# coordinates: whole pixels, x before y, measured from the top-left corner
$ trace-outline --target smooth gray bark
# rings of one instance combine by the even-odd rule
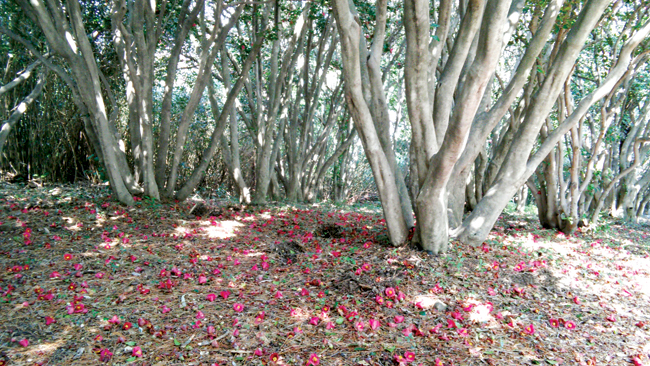
[[[360,26],[350,11],[350,5],[347,0],[334,0],[332,3],[341,40],[341,54],[343,62],[343,70],[346,82],[346,98],[349,109],[362,142],[366,156],[371,166],[382,204],[391,242],[394,245],[402,245],[407,238],[408,230],[403,215],[397,186],[395,182],[395,178],[376,131],[372,117],[363,93],[359,49],[361,30]]]
[[[193,24],[195,23],[199,14],[203,9],[204,5],[204,0],[197,0],[193,8],[189,11],[190,0],[184,0],[182,10],[178,20],[180,27],[178,32],[175,37],[169,60],[166,67],[165,86],[161,108],[159,124],[160,128],[155,165],[155,176],[159,189],[163,189],[165,184],[166,178],[167,162],[171,133],[171,123],[173,92],[180,58],[185,41]]]
[[[264,22],[261,32],[246,59],[242,68],[242,73],[233,87],[229,90],[227,98],[217,120],[215,120],[216,124],[209,145],[202,154],[198,165],[194,170],[183,186],[176,194],[176,198],[180,200],[186,199],[194,190],[200,182],[220,143],[221,139],[237,97],[242,88],[255,59],[258,55],[262,46],[264,39],[263,35],[266,31],[266,22]],[[268,16],[268,7],[265,16]]]
[[[449,236],[449,230],[447,206],[447,184],[452,174],[454,167],[465,147],[469,131],[487,86],[496,67],[501,54],[504,34],[503,27],[510,8],[510,1],[487,1],[485,12],[481,4],[469,2],[466,18],[474,20],[463,24],[469,33],[480,24],[480,30],[476,55],[458,92],[458,100],[462,102],[462,107],[457,106],[448,125],[446,116],[435,114],[435,118],[441,118],[442,122],[441,127],[445,129],[444,138],[437,153],[432,158],[416,202],[420,242],[422,248],[435,254],[446,252]],[[450,112],[443,98],[451,97],[437,92],[435,113]],[[459,53],[465,53],[463,42],[454,45],[464,49]],[[451,67],[449,75],[460,76]],[[445,83],[458,84],[452,80],[447,78]],[[436,131],[440,127],[435,119]]]
[[[225,159],[231,176],[235,183],[240,203],[249,204],[251,201],[250,190],[243,177],[241,168],[239,142],[239,136],[237,114],[233,105],[229,111],[222,111],[221,113],[228,112],[230,123],[230,145],[224,135],[221,140]],[[222,74],[225,90],[230,91],[232,87],[231,82],[231,75],[230,62],[224,47],[221,54]],[[212,83],[208,84],[209,92],[209,98],[215,121],[218,119],[216,94]]]
[[[30,64],[27,68],[19,73],[13,80],[1,86],[0,87],[0,97],[22,83],[30,78],[34,69],[42,63],[38,59]]]
[[[198,74],[187,104],[181,116],[176,136],[176,143],[165,190],[165,195],[169,197],[173,196],[175,191],[178,178],[179,167],[183,154],[188,131],[191,123],[195,118],[194,114],[201,100],[208,83],[212,81],[211,72],[216,57],[224,42],[229,31],[234,25],[243,9],[243,5],[239,5],[235,10],[226,24],[222,26],[220,21],[216,21],[207,38],[203,40],[199,66]],[[192,174],[192,178],[197,175],[202,175],[202,172],[198,172],[201,168],[201,163]],[[219,19],[222,10],[220,6],[215,12],[215,17]],[[185,196],[186,192],[177,194],[177,196]],[[184,188],[188,187],[187,182]]]
[[[262,77],[258,62],[256,95],[258,104],[256,110],[257,116],[256,120],[257,128],[256,143],[258,147],[256,155],[256,179],[255,190],[252,201],[255,204],[264,204],[267,200],[269,185],[271,181],[273,167],[275,162],[273,158],[275,141],[281,136],[282,128],[277,133],[277,139],[273,138],[276,127],[282,113],[288,106],[286,102],[289,98],[288,78],[295,72],[295,66],[303,47],[308,23],[307,18],[309,6],[305,6],[293,29],[291,38],[286,46],[280,66],[278,58],[280,46],[279,41],[275,40],[272,52],[271,66],[269,72],[268,89],[269,97],[268,106],[263,108],[261,101],[261,89]]]
[[[540,21],[531,21],[531,31],[533,35],[510,80],[501,95],[487,111],[479,110],[471,127],[467,143],[464,151],[456,165],[448,186],[450,190],[450,209],[454,220],[450,223],[452,228],[456,228],[461,224],[462,216],[462,199],[457,196],[463,192],[458,187],[464,185],[468,178],[473,164],[477,157],[484,148],[486,141],[499,122],[510,111],[510,126],[495,150],[498,155],[492,158],[485,181],[490,185],[505,155],[498,152],[505,153],[520,121],[519,116],[527,102],[535,84],[530,82],[527,86],[519,108],[512,114],[511,106],[528,81],[532,70],[536,70],[535,62],[546,44],[563,2],[563,0],[549,2]],[[509,19],[512,28],[513,17],[519,9],[519,2],[514,2],[509,15]],[[482,191],[483,186],[476,189]],[[508,39],[506,34],[504,41]]]
[[[8,136],[10,134],[11,130],[24,114],[27,109],[38,97],[42,92],[45,84],[47,73],[46,71],[42,70],[39,74],[38,80],[35,86],[29,94],[14,108],[12,113],[9,118],[1,123],[0,134],[0,160],[2,157],[2,152]]]
[[[79,90],[76,94],[92,117],[88,120],[97,139],[111,187],[120,202],[130,205],[134,202],[128,187],[134,184],[130,171],[125,171],[123,162],[127,162],[124,153],[120,148],[111,127],[104,102],[99,70],[88,38],[84,28],[81,14],[80,5],[77,1],[67,0],[64,7],[59,1],[48,1],[48,6],[41,0],[18,0],[19,6],[34,19],[42,31],[52,52],[65,60],[71,71],[70,79],[74,80],[74,86]]]
[[[542,153],[541,158],[532,169],[529,160],[529,156],[543,123],[554,104],[588,36],[599,20],[602,13],[609,4],[608,0],[591,0],[586,3],[574,25],[559,48],[553,63],[547,71],[545,80],[535,95],[532,105],[528,107],[526,115],[514,138],[505,160],[493,184],[471,214],[464,220],[463,224],[455,234],[462,242],[476,244],[483,242],[509,200],[526,181],[543,158],[548,155],[549,150]],[[549,137],[545,142],[554,146],[559,138]]]

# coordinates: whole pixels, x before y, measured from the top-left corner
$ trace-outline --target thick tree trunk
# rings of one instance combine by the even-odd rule
[[[153,94],[155,49],[162,31],[162,19],[158,19],[158,24],[156,24],[155,3],[146,3],[142,0],[134,0],[128,7],[132,12],[126,25],[122,24],[128,8],[126,0],[113,0],[112,25],[114,37],[114,42],[122,68],[127,88],[127,100],[129,108],[129,123],[132,144],[137,174],[137,179],[141,179],[144,186],[144,192],[147,196],[157,199],[159,198],[158,186],[155,180],[153,162],[153,134],[152,130],[153,116]],[[149,28],[145,35],[145,27]]]
[[[380,66],[382,56],[385,42],[387,14],[387,0],[381,0],[377,2],[376,21],[372,46],[368,55],[364,55],[365,47],[360,48],[362,60],[366,60],[365,64],[360,67],[367,67],[368,81],[366,88],[370,90],[371,99],[369,104],[373,107],[370,111],[372,115],[374,124],[380,143],[394,176],[399,195],[401,208],[404,221],[408,229],[412,228],[415,223],[413,213],[413,206],[401,170],[398,165],[390,136],[390,122],[387,102],[383,86],[382,73]]]
[[[505,136],[496,139],[498,147],[493,149],[495,155],[490,158],[487,169],[475,170],[475,174],[479,174],[481,183],[478,183],[479,179],[475,176],[477,200],[480,201],[486,188],[491,184],[509,146],[513,134],[520,122],[521,106],[515,111],[510,110],[511,105],[524,86],[532,70],[536,70],[535,62],[539,54],[545,46],[562,3],[561,1],[550,1],[540,22],[535,17],[529,26],[534,35],[520,60],[512,78],[502,94],[488,111],[479,110],[472,125],[465,150],[454,168],[454,172],[448,186],[455,192],[450,192],[451,215],[454,219],[450,221],[451,227],[456,228],[461,224],[456,221],[462,219],[462,207],[460,200],[456,195],[461,191],[454,188],[467,182],[470,171],[478,156],[485,148],[485,142],[490,134],[509,110],[510,112],[510,123],[509,128],[505,128]],[[510,29],[515,29],[523,2],[515,1],[511,6],[509,15]],[[535,83],[529,83],[525,90],[520,103],[527,105]],[[506,34],[504,41],[510,36]],[[487,156],[485,161],[487,165]]]
[[[443,94],[436,93],[436,105],[434,117],[442,120],[441,128],[445,128],[444,138],[437,153],[432,159],[416,201],[421,247],[435,254],[446,251],[449,237],[447,203],[447,186],[455,165],[461,156],[466,144],[469,131],[488,84],[491,79],[501,53],[503,44],[503,23],[507,16],[510,6],[508,1],[487,1],[485,15],[482,3],[469,2],[467,12],[461,28],[466,27],[469,32],[480,24],[480,31],[478,35],[478,46],[475,58],[469,67],[463,83],[458,91],[458,100],[462,102],[462,107],[455,110],[447,127],[445,123],[444,111],[448,111],[448,102],[441,100],[439,105],[438,98],[443,98]],[[438,119],[436,119],[436,133],[438,133]],[[451,74],[455,74],[452,67]]]
[[[70,0],[66,1],[65,14],[61,4],[49,3],[45,5],[42,0],[19,0],[18,2],[22,9],[34,19],[38,19],[37,24],[45,36],[52,52],[62,57],[67,63],[71,71],[71,77],[76,83],[78,103],[84,105],[91,116],[90,120],[94,134],[97,138],[107,175],[112,189],[119,201],[126,204],[133,204],[133,199],[127,187],[132,178],[130,171],[124,171],[123,166],[119,163],[124,156],[110,127],[101,87],[100,72],[97,66],[92,48],[84,28],[79,2]]]

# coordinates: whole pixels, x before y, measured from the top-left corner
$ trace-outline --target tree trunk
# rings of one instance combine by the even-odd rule
[[[237,97],[242,88],[255,59],[260,51],[264,37],[257,37],[257,41],[253,46],[243,65],[241,75],[233,87],[229,90],[228,95],[218,119],[215,119],[216,124],[209,145],[202,154],[199,164],[194,170],[182,188],[176,194],[176,198],[182,200],[186,199],[194,190],[203,178],[205,171],[210,163],[220,144],[223,133],[226,127],[228,118],[231,114],[233,108]],[[261,31],[266,32],[266,21]],[[269,11],[268,7],[265,14],[267,18]],[[212,108],[217,107],[215,101]]]
[[[436,95],[436,102],[434,113],[437,135],[439,127],[445,128],[444,138],[437,153],[433,157],[416,201],[421,246],[425,250],[437,254],[446,251],[449,237],[447,203],[447,185],[457,162],[465,148],[469,131],[488,84],[492,77],[502,50],[503,36],[503,23],[509,13],[510,3],[506,1],[487,1],[485,14],[482,2],[476,3],[469,1],[468,10],[461,26],[461,34],[466,26],[468,32],[474,33],[473,29],[480,27],[476,56],[469,67],[458,93],[458,100],[463,102],[461,109],[457,107],[448,123],[445,127],[445,112],[449,106],[438,89]],[[455,73],[454,67],[450,69],[451,75]],[[459,39],[454,46],[456,50]]]
[[[251,199],[250,195],[250,191],[242,176],[241,167],[239,145],[238,125],[234,105],[228,111],[222,110],[222,113],[228,113],[230,120],[230,146],[228,146],[225,136],[221,137],[221,144],[230,174],[235,184],[240,203],[249,204]],[[221,59],[222,67],[222,75],[224,82],[224,89],[229,92],[231,89],[231,71],[228,58],[224,47],[222,51]],[[211,107],[215,121],[219,119],[217,99],[213,84],[209,82],[208,88]],[[240,75],[240,77],[245,77],[245,75]]]
[[[52,3],[52,7],[46,6],[42,0],[17,0],[23,11],[31,15],[33,19],[38,19],[37,24],[45,36],[48,44],[53,53],[57,54],[65,60],[71,71],[71,79],[75,80],[78,91],[76,95],[80,98],[78,102],[84,105],[92,116],[90,120],[93,131],[97,138],[111,187],[115,195],[120,202],[131,205],[134,201],[127,187],[128,182],[132,182],[132,176],[128,170],[120,169],[120,161],[124,156],[111,130],[102,92],[101,86],[100,73],[95,60],[93,51],[83,25],[82,17],[79,3],[71,0],[66,1],[66,7]]]
[[[257,78],[257,91],[258,103],[257,110],[258,120],[256,142],[257,148],[255,168],[256,172],[255,190],[252,201],[253,204],[265,204],[267,200],[269,185],[271,181],[272,170],[276,160],[273,160],[274,134],[278,120],[287,106],[286,102],[290,88],[286,87],[288,79],[295,70],[295,66],[304,45],[304,40],[307,29],[307,18],[309,6],[305,6],[301,15],[295,23],[291,38],[284,52],[281,68],[278,64],[278,56],[280,44],[278,40],[274,42],[270,67],[268,85],[269,95],[268,106],[265,110],[266,115],[262,116],[261,90],[262,77],[261,67],[259,60],[256,68]],[[282,129],[277,131],[277,138],[281,137]]]
[[[350,10],[350,5],[347,0],[333,0],[333,7],[341,40],[341,53],[346,84],[346,99],[357,130],[361,138],[365,153],[373,172],[380,197],[391,242],[395,246],[401,245],[407,240],[408,229],[403,215],[399,193],[391,167],[382,147],[374,125],[370,111],[363,95],[360,66],[359,47],[361,29],[359,24],[355,21]]]
[[[493,184],[476,208],[464,221],[463,225],[455,234],[463,243],[480,244],[485,240],[499,215],[506,206],[509,200],[526,181],[535,169],[530,169],[529,156],[541,127],[544,122],[563,86],[584,43],[605,9],[610,3],[606,0],[590,0],[584,7],[560,48],[551,66],[546,73],[546,78],[537,93],[531,105],[527,110],[526,116],[515,137],[504,162]],[[549,144],[549,151],[560,138],[555,136],[546,140]],[[544,156],[549,155],[546,151]]]
[[[194,119],[194,114],[201,100],[207,84],[212,80],[211,75],[211,71],[218,52],[221,49],[229,30],[233,27],[237,20],[243,9],[243,5],[239,5],[231,16],[227,24],[221,26],[219,21],[215,22],[213,29],[209,32],[209,38],[203,40],[199,69],[197,77],[188,102],[182,114],[176,137],[176,144],[165,191],[165,195],[169,197],[173,196],[178,178],[178,173],[180,162],[181,162],[187,138],[187,133],[191,123]],[[201,164],[196,168],[191,177],[182,189],[184,189],[183,193],[178,195],[186,197],[191,193],[186,191],[192,186],[192,190],[198,183],[206,167],[201,167],[203,160]],[[222,10],[221,7],[215,12],[217,18]],[[220,139],[217,137],[217,144]],[[192,182],[188,184],[191,178]]]
[[[171,110],[173,98],[173,91],[180,58],[185,41],[193,24],[195,24],[197,17],[204,7],[204,0],[197,0],[193,8],[189,8],[191,0],[184,0],[181,13],[178,20],[179,27],[174,39],[174,41],[166,68],[165,77],[165,85],[160,114],[160,130],[158,140],[158,146],[155,165],[155,178],[160,190],[164,188],[166,180],[167,160],[168,156],[171,132]]]
[[[42,92],[46,79],[47,73],[45,70],[41,70],[36,84],[34,88],[14,109],[10,117],[1,123],[0,136],[0,161],[2,158],[2,154],[5,143],[9,134],[14,126],[20,119],[27,109],[38,97]]]

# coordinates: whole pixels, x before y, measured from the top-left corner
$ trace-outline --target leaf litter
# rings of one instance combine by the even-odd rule
[[[476,248],[454,242],[446,255],[435,258],[409,247],[393,248],[387,245],[385,223],[378,212],[353,212],[332,207],[244,207],[222,202],[206,202],[200,210],[191,202],[160,203],[141,198],[133,208],[112,202],[106,186],[65,186],[30,189],[4,183],[0,203],[0,364],[83,365],[103,363],[149,365],[475,365],[520,364],[581,365],[650,364],[650,285],[649,224],[623,225],[614,221],[568,237],[551,230],[540,229],[534,218],[503,216],[486,242]]]

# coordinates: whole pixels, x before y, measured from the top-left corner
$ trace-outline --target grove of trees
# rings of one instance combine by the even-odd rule
[[[434,255],[446,251],[450,237],[472,245],[482,243],[510,201],[522,208],[528,200],[537,206],[541,226],[569,233],[609,212],[632,221],[650,210],[650,4],[643,0],[416,0],[367,2],[354,0],[309,1],[119,0],[17,0],[0,3],[0,121],[0,163],[4,173],[67,182],[88,178],[108,181],[116,199],[129,206],[138,194],[154,199],[187,199],[198,189],[221,187],[244,203],[263,204],[269,201],[312,202],[325,199],[344,200],[352,188],[377,190],[392,245],[411,240]]]

